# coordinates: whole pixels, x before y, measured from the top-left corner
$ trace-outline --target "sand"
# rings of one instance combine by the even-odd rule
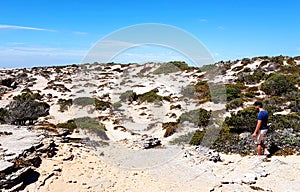
[[[135,192],[146,191],[196,191],[252,191],[251,186],[256,186],[268,191],[297,191],[300,187],[300,156],[274,156],[269,158],[267,162],[262,161],[262,157],[256,156],[251,156],[229,155],[221,154],[222,162],[215,163],[201,158],[184,157],[184,153],[190,149],[188,148],[173,147],[173,151],[168,149],[158,149],[137,151],[136,154],[131,149],[123,150],[122,146],[115,143],[110,146],[101,148],[97,150],[80,144],[73,143],[64,143],[59,145],[58,154],[51,158],[44,158],[40,167],[35,170],[40,173],[38,181],[27,186],[24,191],[30,192],[35,191],[41,192],[46,191],[68,192],[71,191],[131,191]],[[258,176],[254,184],[251,185],[240,182],[245,176],[258,173],[260,171],[266,171],[266,177]]]

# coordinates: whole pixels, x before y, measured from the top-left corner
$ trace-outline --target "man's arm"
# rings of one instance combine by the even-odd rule
[[[259,130],[261,126],[262,122],[262,120],[258,120],[257,123],[254,133],[252,135],[254,136],[252,137],[256,137]]]

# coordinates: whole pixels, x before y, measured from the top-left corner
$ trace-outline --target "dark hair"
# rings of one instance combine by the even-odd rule
[[[261,109],[263,106],[262,102],[260,101],[255,101],[253,105],[256,106],[260,106]]]

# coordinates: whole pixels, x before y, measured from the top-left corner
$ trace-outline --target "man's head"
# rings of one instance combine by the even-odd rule
[[[263,106],[262,102],[260,101],[255,101],[253,105],[257,108],[262,108]]]

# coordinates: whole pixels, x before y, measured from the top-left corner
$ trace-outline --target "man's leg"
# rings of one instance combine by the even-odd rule
[[[263,142],[261,144],[262,150],[262,154],[263,152],[265,156],[265,146]]]
[[[258,143],[257,148],[258,155],[262,155],[262,146],[263,145],[259,144]]]

